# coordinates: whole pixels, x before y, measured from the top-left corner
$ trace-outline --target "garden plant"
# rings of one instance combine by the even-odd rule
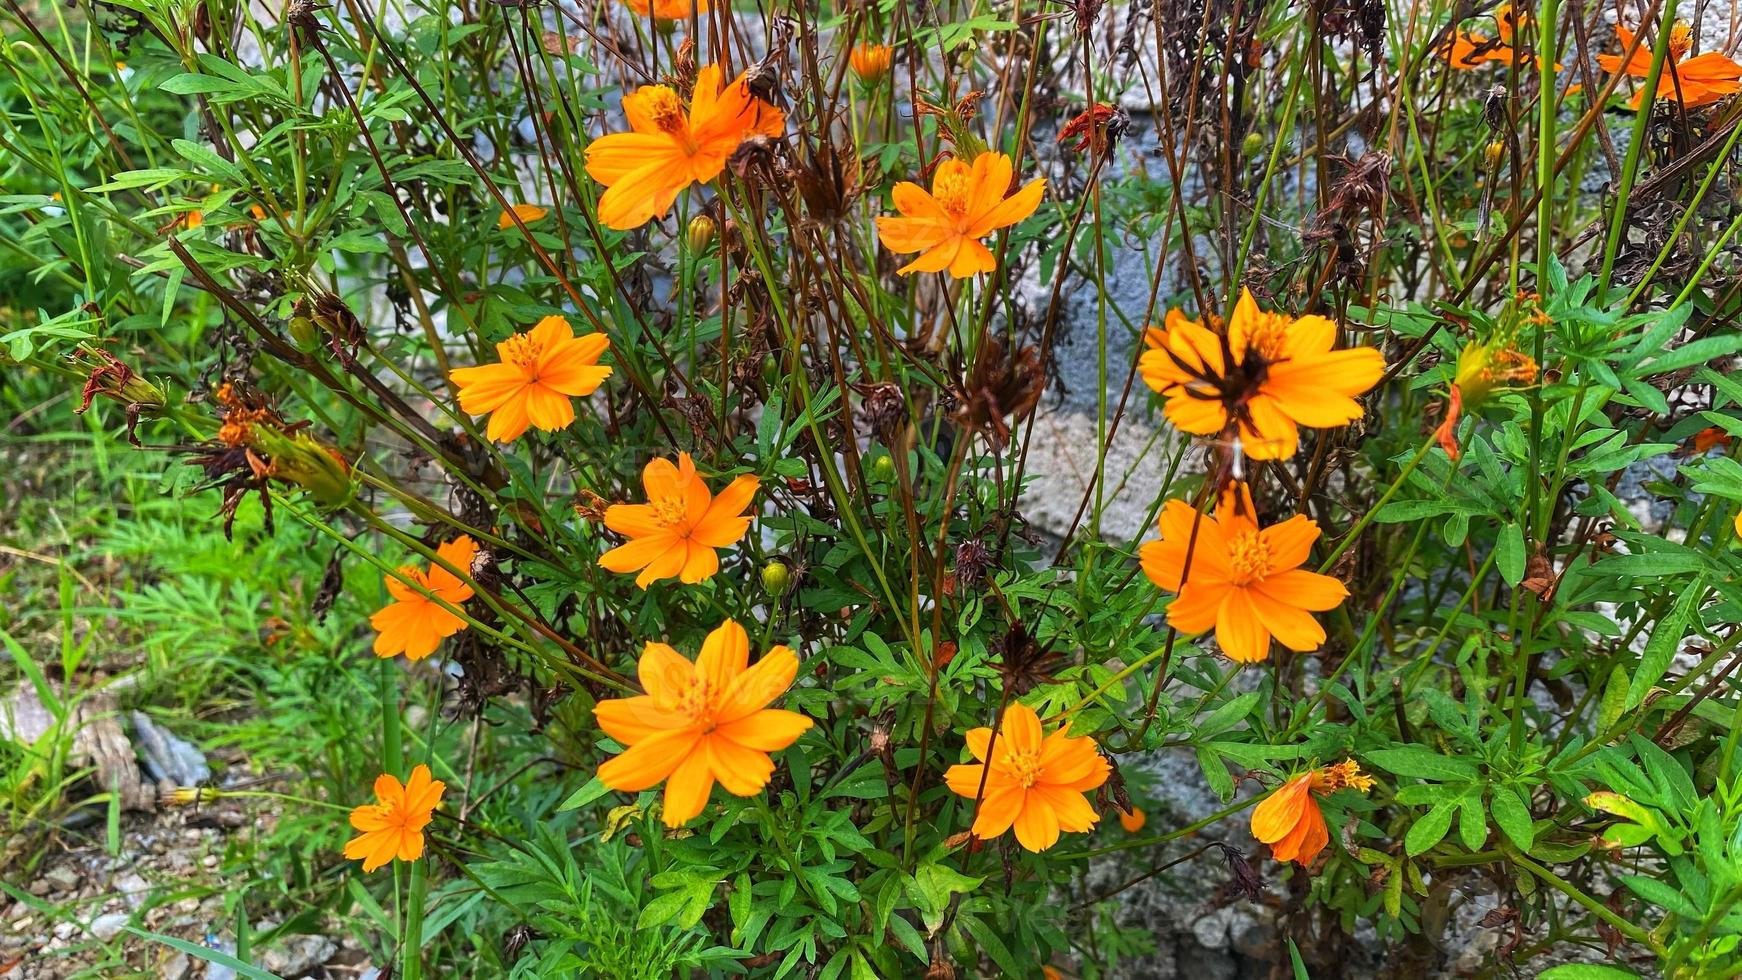
[[[290,933],[339,934],[376,977],[1194,977],[1167,949],[1198,920],[1239,921],[1249,976],[1742,976],[1742,387],[1741,8],[1717,2],[1259,0],[0,0],[0,592],[0,878],[0,975],[157,976],[171,953],[255,978],[274,975],[256,952]],[[111,930],[33,886],[58,853],[83,841],[122,854],[128,832],[233,804],[254,815],[217,861],[222,922],[161,924],[151,897]],[[128,711],[181,730],[222,763],[212,778],[127,796],[79,751],[82,725]],[[10,926],[33,917],[79,927],[45,946]],[[48,721],[27,737],[11,712],[28,700]]]

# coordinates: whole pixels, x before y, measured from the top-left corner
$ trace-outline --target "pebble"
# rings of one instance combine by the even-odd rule
[[[58,865],[45,873],[41,880],[45,882],[55,891],[70,891],[78,887],[81,878],[76,871],[65,865]]]
[[[165,962],[160,969],[161,980],[185,980],[191,969],[190,959],[186,953],[178,953],[173,957]]]
[[[98,917],[92,921],[88,931],[99,940],[107,942],[120,933],[129,920],[129,915],[125,913],[110,913]]]
[[[202,866],[206,868],[213,868],[218,865],[219,859],[217,855],[206,855],[201,860]]]
[[[150,886],[140,875],[130,870],[115,881],[114,888],[125,900],[130,908],[139,908],[149,896]]]

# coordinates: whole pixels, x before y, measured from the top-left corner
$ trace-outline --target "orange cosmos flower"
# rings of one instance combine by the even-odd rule
[[[1671,29],[1665,63],[1661,71],[1654,99],[1675,99],[1685,108],[1694,108],[1714,103],[1725,96],[1742,90],[1742,66],[1719,52],[1709,52],[1684,61],[1683,57],[1692,46],[1691,28],[1685,22],[1677,21]],[[1603,70],[1642,79],[1648,76],[1652,58],[1651,45],[1641,43],[1624,64],[1619,55],[1598,55],[1597,60]],[[1616,30],[1623,53],[1634,46],[1634,31],[1617,23]],[[1645,93],[1642,87],[1635,94],[1630,104],[1636,111],[1642,105]]]
[[[605,526],[632,539],[602,554],[598,564],[619,574],[640,571],[635,583],[644,589],[654,581],[676,576],[686,585],[703,581],[718,572],[717,549],[730,547],[744,537],[751,519],[745,512],[760,483],[754,475],[740,475],[716,497],[711,494],[688,453],[679,453],[676,464],[659,457],[648,462],[642,475],[648,504],[613,504],[604,513]]]
[[[1237,440],[1246,455],[1256,459],[1282,459],[1293,455],[1298,447],[1299,427],[1332,428],[1363,417],[1363,408],[1354,398],[1376,385],[1384,370],[1384,357],[1372,347],[1332,350],[1337,327],[1329,320],[1316,314],[1298,318],[1261,310],[1244,288],[1226,327],[1213,317],[1208,325],[1187,319],[1179,310],[1169,310],[1163,327],[1146,330],[1145,341],[1149,348],[1140,358],[1139,369],[1147,385],[1165,397],[1164,414],[1179,430],[1196,435],[1221,435]]]
[[[1123,829],[1129,833],[1138,833],[1146,824],[1146,813],[1140,808],[1134,808],[1129,812],[1122,810],[1118,811],[1118,818]]]
[[[763,790],[775,768],[769,754],[788,747],[813,724],[807,716],[767,706],[787,691],[796,677],[799,661],[786,646],[774,646],[752,667],[748,666],[749,642],[745,629],[730,619],[708,635],[694,664],[665,643],[647,642],[637,670],[646,695],[598,702],[594,715],[604,731],[628,749],[600,766],[597,776],[611,789],[636,793],[665,780],[663,821],[674,829],[703,812],[715,781],[737,796],[751,796]]]
[[[1364,793],[1375,783],[1373,779],[1363,774],[1352,759],[1342,763],[1313,770],[1290,779],[1255,807],[1251,816],[1251,832],[1256,839],[1270,846],[1275,859],[1284,862],[1294,861],[1308,868],[1329,841],[1328,828],[1315,795],[1323,795],[1346,786]]]
[[[391,774],[381,774],[373,784],[378,803],[360,805],[352,810],[349,819],[351,826],[362,833],[346,844],[343,853],[347,859],[362,859],[364,872],[370,872],[394,860],[413,861],[422,856],[425,846],[423,828],[428,825],[445,789],[444,782],[432,780],[429,767],[421,764],[415,767],[404,786]]]
[[[706,13],[710,8],[712,0],[621,0],[624,6],[641,16],[650,16],[662,20],[676,20],[689,18],[692,13]]]
[[[1509,3],[1504,3],[1495,8],[1494,15],[1498,37],[1492,40],[1471,30],[1458,30],[1441,45],[1439,52],[1453,68],[1473,70],[1488,62],[1512,63],[1514,55],[1514,35],[1518,27],[1533,22],[1527,13],[1522,15]],[[1522,66],[1534,66],[1534,55],[1520,50],[1517,62]]]
[[[1199,633],[1215,627],[1217,642],[1225,655],[1239,663],[1261,662],[1268,657],[1272,636],[1294,652],[1314,651],[1325,639],[1325,632],[1309,612],[1331,610],[1349,594],[1338,579],[1301,569],[1320,533],[1315,522],[1301,514],[1270,527],[1259,528],[1249,492],[1242,486],[1225,494],[1212,515],[1201,515],[1185,501],[1167,500],[1158,521],[1160,538],[1139,549],[1143,572],[1160,588],[1179,593],[1168,607],[1168,623],[1186,633]],[[1192,551],[1189,574],[1185,567],[1188,548]]]
[[[990,728],[975,728],[964,735],[969,752],[982,764],[954,764],[945,775],[950,790],[969,799],[981,798],[971,833],[986,841],[1014,828],[1018,843],[1027,850],[1040,852],[1057,842],[1061,832],[1083,832],[1091,829],[1099,819],[1084,793],[1102,786],[1110,772],[1109,764],[1097,751],[1092,737],[1068,737],[1065,725],[1043,736],[1040,719],[1032,709],[1018,702],[1007,706],[995,742]],[[989,743],[993,756],[989,773],[985,764]],[[979,795],[984,777],[984,796]]]
[[[687,114],[676,90],[664,85],[645,85],[623,99],[623,109],[633,132],[609,134],[592,141],[585,150],[587,174],[608,188],[598,202],[598,219],[608,227],[620,230],[632,229],[668,213],[678,194],[693,183],[707,183],[720,174],[728,158],[749,135],[780,136],[784,130],[784,115],[779,109],[753,96],[743,74],[727,86],[719,64],[701,68]]]
[[[853,46],[849,57],[850,65],[855,74],[865,83],[874,84],[882,79],[888,72],[892,64],[893,50],[891,46],[879,44],[863,44]]]
[[[1035,179],[1007,198],[1014,172],[1009,155],[990,151],[979,154],[971,165],[958,159],[943,160],[935,171],[930,194],[913,182],[900,182],[893,188],[893,203],[900,216],[880,216],[876,219],[881,243],[893,253],[922,253],[898,272],[902,274],[947,271],[956,279],[996,269],[996,258],[979,240],[998,229],[1016,224],[1034,213],[1044,195],[1045,179]]]
[[[1714,448],[1727,447],[1732,440],[1731,436],[1722,429],[1715,427],[1708,427],[1701,430],[1694,435],[1691,442],[1692,453],[1698,455],[1704,455]]]
[[[516,204],[511,207],[512,217],[508,211],[501,212],[498,219],[498,228],[504,230],[515,226],[514,217],[518,217],[523,224],[530,224],[544,218],[548,213],[548,209],[532,204]]]
[[[394,601],[374,614],[369,622],[379,632],[372,647],[376,655],[385,658],[402,652],[413,662],[429,656],[444,638],[466,628],[466,622],[434,600],[433,596],[457,607],[473,596],[472,588],[444,567],[435,563],[427,573],[414,566],[401,566],[398,571],[418,584],[415,588],[390,575],[383,578]],[[454,567],[470,572],[479,546],[466,534],[438,547],[437,554]]]
[[[570,398],[591,395],[614,370],[596,362],[609,347],[609,340],[602,332],[576,336],[564,317],[546,316],[529,332],[516,334],[496,345],[500,363],[454,369],[449,375],[459,389],[459,408],[471,415],[490,414],[485,436],[493,441],[512,442],[533,425],[543,431],[557,431],[571,424],[576,416]]]

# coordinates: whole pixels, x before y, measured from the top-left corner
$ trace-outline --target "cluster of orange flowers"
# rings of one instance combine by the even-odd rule
[[[1677,21],[1670,27],[1666,54],[1653,99],[1673,101],[1687,109],[1711,105],[1723,97],[1742,91],[1742,66],[1721,52],[1708,52],[1689,59],[1685,57],[1693,42],[1692,28],[1685,22]],[[1470,29],[1456,29],[1438,51],[1452,67],[1470,71],[1489,63],[1512,64],[1528,67],[1535,65],[1534,55],[1527,50],[1514,48],[1517,30],[1532,23],[1530,16],[1517,12],[1510,3],[1502,3],[1493,13],[1498,37],[1491,39]],[[1608,72],[1643,80],[1649,76],[1654,54],[1650,44],[1636,44],[1635,32],[1619,22],[1615,27],[1620,48],[1627,56],[1604,54],[1596,56],[1600,67]],[[1631,107],[1638,110],[1646,97],[1645,88],[1639,88],[1631,99]]]
[[[1363,417],[1357,397],[1376,385],[1384,370],[1383,356],[1373,348],[1334,349],[1336,325],[1322,316],[1292,317],[1262,310],[1244,289],[1228,321],[1192,322],[1176,309],[1168,313],[1164,327],[1149,329],[1138,369],[1146,383],[1165,398],[1164,416],[1184,433],[1222,438],[1239,458],[1284,459],[1297,452],[1301,428],[1334,428]],[[1210,515],[1178,499],[1165,502],[1158,522],[1159,540],[1145,544],[1140,553],[1144,572],[1159,588],[1179,593],[1168,609],[1169,624],[1191,634],[1213,629],[1224,654],[1243,664],[1266,660],[1273,637],[1297,653],[1318,649],[1326,634],[1309,613],[1334,609],[1348,594],[1335,578],[1300,569],[1320,533],[1315,522],[1299,514],[1275,526],[1261,527],[1249,491],[1241,483],[1225,492]]]
[[[752,665],[747,630],[729,618],[707,636],[693,661],[662,642],[646,642],[637,668],[643,694],[597,703],[599,727],[624,748],[597,770],[600,781],[616,791],[639,792],[664,784],[661,819],[674,829],[703,813],[716,783],[738,797],[761,793],[775,770],[771,754],[790,747],[814,722],[802,714],[773,706],[795,682],[799,664],[792,649],[774,646]],[[1384,359],[1372,348],[1334,349],[1336,326],[1326,318],[1265,312],[1244,290],[1228,320],[1192,321],[1176,310],[1148,334],[1139,370],[1164,400],[1167,419],[1187,434],[1221,437],[1253,459],[1283,459],[1297,451],[1300,428],[1336,428],[1363,416],[1358,397],[1379,381]],[[1236,483],[1207,515],[1178,499],[1165,502],[1158,539],[1142,547],[1142,568],[1153,582],[1177,595],[1167,611],[1170,624],[1191,634],[1213,630],[1224,653],[1241,664],[1266,660],[1273,637],[1291,650],[1310,651],[1326,637],[1311,613],[1335,608],[1349,594],[1338,580],[1302,568],[1320,531],[1304,515],[1261,527],[1245,485]],[[719,64],[701,68],[686,98],[670,85],[644,85],[622,100],[630,131],[599,137],[587,147],[585,169],[605,189],[596,206],[598,220],[611,229],[629,230],[668,215],[683,190],[715,181],[745,139],[783,135],[785,114],[753,93],[743,73],[728,83]],[[1092,831],[1100,818],[1087,794],[1105,785],[1112,769],[1092,738],[1045,727],[1033,707],[1012,701],[992,726],[964,733],[972,761],[949,768],[946,785],[973,805],[970,834],[984,840],[1010,832],[1029,851],[1046,851],[1065,833]],[[903,181],[892,190],[896,214],[877,218],[879,239],[892,253],[916,255],[899,273],[930,272],[965,278],[998,268],[986,238],[1033,215],[1046,193],[1043,178],[1017,185],[1014,161],[1003,152],[968,150],[934,162],[930,189]],[[698,584],[720,571],[719,553],[745,537],[759,483],[754,475],[737,476],[715,495],[686,452],[674,461],[655,457],[642,470],[646,502],[613,504],[603,514],[604,525],[627,540],[600,555],[598,564],[647,588],[663,579]],[[613,371],[598,362],[611,345],[602,333],[576,335],[566,319],[554,315],[497,345],[498,362],[452,371],[462,411],[487,418],[486,438],[510,444],[531,428],[556,432],[575,421],[572,399],[596,392]],[[376,654],[425,658],[468,622],[453,610],[474,596],[470,571],[479,546],[464,535],[441,546],[429,571],[407,565],[386,580],[393,601],[374,615]],[[360,833],[344,850],[368,870],[422,855],[426,827],[445,788],[420,764],[404,785],[386,773],[375,782],[376,802],[353,810],[351,822]],[[1344,786],[1365,790],[1372,782],[1349,762],[1296,775],[1253,811],[1253,832],[1281,860],[1309,864],[1328,840],[1316,797]],[[879,44],[854,49],[850,67],[869,85],[889,73],[894,51]],[[671,21],[708,8],[685,0],[624,0],[636,13]],[[549,212],[538,205],[516,205],[499,218],[502,228],[539,220]],[[1129,832],[1144,826],[1140,809],[1119,816]]]

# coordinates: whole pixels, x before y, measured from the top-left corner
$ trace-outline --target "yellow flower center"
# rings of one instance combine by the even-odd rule
[[[529,372],[533,372],[536,368],[542,352],[541,346],[528,334],[515,334],[503,343],[503,354],[506,362],[513,364]]]
[[[710,731],[715,727],[716,693],[706,678],[698,676],[691,680],[678,698],[674,710],[690,719],[693,724],[699,725]]]
[[[1273,362],[1281,359],[1292,318],[1283,314],[1271,313],[1260,313],[1250,326],[1247,337],[1247,353],[1257,353],[1264,361]]]
[[[973,195],[972,171],[966,166],[946,166],[939,174],[934,186],[934,198],[945,211],[957,218],[965,217]]]
[[[688,522],[688,506],[686,498],[682,495],[673,494],[650,502],[656,521],[663,527],[669,529],[683,528]]]
[[[1024,788],[1030,788],[1037,782],[1042,770],[1039,750],[1032,751],[1010,751],[1007,757],[1007,764],[1014,779]]]
[[[677,135],[687,127],[683,107],[676,93],[670,88],[663,86],[655,86],[644,97],[643,106],[658,128],[669,134]]]
[[[1670,60],[1675,61],[1683,57],[1691,47],[1692,40],[1691,27],[1687,22],[1678,20],[1672,27],[1668,43]]]
[[[1266,577],[1271,572],[1271,558],[1267,543],[1257,530],[1248,530],[1236,534],[1229,542],[1229,562],[1233,572],[1235,583],[1241,585]]]

